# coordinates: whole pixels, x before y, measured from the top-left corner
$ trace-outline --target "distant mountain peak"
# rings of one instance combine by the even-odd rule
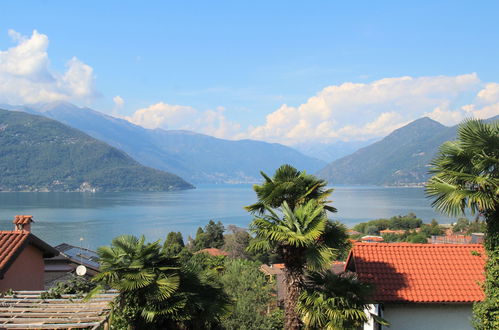
[[[260,169],[270,174],[283,163],[289,163],[300,169],[304,169],[313,172],[324,166],[325,162],[304,155],[292,148],[279,144],[273,144],[260,141],[244,140],[236,141],[223,139],[190,131],[177,130],[147,129],[120,118],[115,117],[87,108],[82,108],[72,104],[63,102],[54,102],[36,107],[16,107],[16,109],[34,114],[38,114],[53,119],[80,130],[125,152],[143,164],[158,169],[174,173],[192,182],[200,183],[205,182],[219,183],[224,182],[230,183],[257,182],[261,180]]]

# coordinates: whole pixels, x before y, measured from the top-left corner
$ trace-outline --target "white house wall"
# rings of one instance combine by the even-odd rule
[[[443,304],[384,304],[383,317],[392,325],[388,328],[383,326],[383,329],[396,330],[444,330],[448,329],[457,330],[472,330],[471,320],[472,316],[472,304],[455,305]]]

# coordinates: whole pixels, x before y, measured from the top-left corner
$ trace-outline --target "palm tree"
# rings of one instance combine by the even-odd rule
[[[140,239],[130,235],[124,235],[113,239],[111,246],[100,247],[97,252],[100,258],[101,272],[94,277],[95,281],[120,291],[120,296],[117,308],[122,311],[126,310],[124,322],[141,327],[146,327],[145,323],[152,323],[157,316],[172,315],[182,308],[181,302],[174,304],[165,302],[174,295],[180,284],[179,270],[174,259],[166,257],[162,252],[159,241],[145,244],[144,235]]]
[[[440,211],[452,216],[462,215],[467,208],[473,214],[480,214],[484,216],[486,224],[485,247],[488,255],[486,268],[487,278],[485,285],[486,300],[482,303],[475,305],[475,316],[478,328],[488,329],[499,327],[499,283],[496,278],[499,274],[499,121],[488,124],[480,120],[470,119],[463,122],[458,129],[458,140],[444,143],[440,148],[439,154],[431,163],[433,176],[429,181],[426,189],[427,195],[434,199],[432,205]]]
[[[357,329],[363,325],[368,319],[368,315],[365,311],[369,305],[369,298],[374,287],[359,281],[355,274],[351,273],[344,273],[338,276],[330,271],[324,272],[311,272],[306,275],[304,283],[304,288],[300,296],[298,307],[301,316],[306,329],[325,329],[330,330]],[[371,313],[370,316],[374,318],[376,322],[385,325],[389,325],[386,321]]]
[[[245,207],[246,210],[253,213],[262,214],[265,212],[265,206],[269,206],[273,208],[279,208],[285,200],[292,210],[299,204],[304,204],[311,199],[315,199],[324,205],[324,209],[331,212],[336,212],[335,208],[326,204],[328,203],[327,199],[334,189],[326,189],[327,182],[312,175],[308,175],[305,171],[300,171],[289,165],[283,165],[276,170],[273,178],[271,178],[262,171],[261,174],[265,180],[263,184],[259,185],[254,185],[253,188],[257,194],[258,202],[254,204]]]
[[[260,251],[275,249],[283,260],[285,267],[284,274],[287,293],[285,299],[285,329],[299,329],[301,325],[301,320],[296,308],[303,282],[304,269],[320,270],[329,265],[335,254],[334,241],[341,242],[346,240],[346,235],[327,219],[324,210],[324,206],[318,201],[313,199],[304,204],[298,204],[293,210],[285,200],[280,209],[276,210],[265,205],[268,214],[255,217],[250,226],[250,230],[256,235],[255,239],[250,243],[249,250]],[[332,235],[339,232],[343,233],[342,238],[335,240]]]
[[[196,268],[189,262],[185,265],[179,266],[176,258],[168,257],[169,246],[161,247],[160,242],[146,243],[143,235],[140,239],[129,235],[124,235],[113,239],[111,245],[99,248],[98,253],[100,258],[101,272],[93,279],[101,284],[120,291],[120,295],[113,312],[114,318],[113,323],[119,328],[156,329],[175,329],[196,328],[211,329],[219,325],[222,317],[227,311],[229,299],[220,286],[209,273]]]

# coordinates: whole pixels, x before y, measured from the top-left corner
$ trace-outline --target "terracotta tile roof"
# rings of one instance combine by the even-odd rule
[[[366,242],[382,242],[385,240],[382,237],[378,236],[373,236],[367,235],[369,236],[365,236],[361,237],[361,241]]]
[[[18,224],[28,224],[32,222],[33,222],[33,216],[31,215],[16,215],[14,221],[13,219],[13,223],[17,225]]]
[[[8,268],[9,264],[18,251],[23,245],[29,236],[29,232],[23,231],[0,231],[0,273],[4,268]]]
[[[386,230],[381,230],[378,232],[382,235],[387,234],[396,234],[401,235],[405,233],[407,231],[403,230],[396,230],[384,229]]]
[[[485,250],[481,244],[453,244],[437,245],[429,244],[389,243],[372,244],[366,243],[356,243],[347,258],[346,270],[356,271],[361,280],[367,281],[375,284],[376,290],[373,299],[378,302],[405,302],[428,303],[440,302],[444,303],[457,302],[473,302],[483,300],[484,295],[479,283],[484,281]]]
[[[27,231],[20,231],[18,230],[14,231],[0,231],[0,280],[27,244],[31,244],[39,248],[43,253],[45,257],[51,257],[59,254],[59,252],[49,245],[38,238],[34,235]]]
[[[215,248],[205,248],[207,249],[203,249],[196,252],[196,254],[201,253],[207,253],[213,256],[219,256],[223,255],[224,256],[228,256],[229,254],[228,252]]]
[[[276,265],[271,265],[271,266],[264,264],[263,263],[260,267],[260,270],[266,274],[269,275],[274,275],[283,274],[283,268],[277,267],[274,266]]]

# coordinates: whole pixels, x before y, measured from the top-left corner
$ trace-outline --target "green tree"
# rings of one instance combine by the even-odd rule
[[[218,327],[222,318],[227,312],[228,298],[217,281],[213,280],[212,274],[195,269],[190,262],[180,267],[176,258],[168,257],[164,247],[162,248],[159,241],[151,243],[145,243],[144,235],[139,239],[133,236],[125,235],[113,239],[111,245],[99,248],[97,252],[100,258],[101,272],[93,278],[101,287],[106,286],[119,290],[120,294],[113,312],[112,328],[121,329],[183,329],[187,328],[206,329],[213,329]]]
[[[172,257],[176,256],[181,252],[184,247],[184,242],[182,234],[179,232],[169,232],[167,236],[163,247],[167,256]]]
[[[246,259],[250,257],[248,251],[246,250],[252,238],[246,230],[233,225],[229,225],[227,229],[229,233],[224,236],[224,243],[223,250],[229,253],[230,258],[244,258]]]
[[[243,330],[260,329],[283,329],[282,318],[276,326],[272,307],[272,302],[276,299],[273,295],[273,286],[259,269],[260,263],[241,259],[227,259],[225,269],[221,276],[221,280],[224,289],[233,302],[232,311],[231,315],[222,321],[222,324],[225,329],[239,329]]]
[[[406,239],[407,242],[414,243],[420,243],[424,244],[428,243],[427,237],[423,234],[421,233],[417,233],[419,234],[413,234],[409,235]]]
[[[94,277],[95,281],[120,291],[120,295],[115,310],[121,317],[122,325],[130,325],[132,329],[147,329],[156,323],[159,316],[174,315],[183,307],[180,303],[170,301],[180,284],[179,269],[174,260],[165,256],[162,252],[158,241],[151,243],[145,243],[144,235],[140,239],[129,235],[123,235],[112,240],[111,246],[99,247],[98,252],[100,259],[100,268],[101,272]]]
[[[475,326],[479,329],[499,329],[499,265],[499,121],[488,124],[480,120],[470,119],[463,122],[458,129],[458,141],[444,143],[440,148],[438,156],[431,162],[433,175],[429,181],[426,189],[427,195],[434,199],[432,205],[440,211],[452,216],[462,215],[467,208],[474,214],[478,213],[484,216],[486,223],[485,248],[487,252],[486,279],[484,286],[486,298],[483,302],[474,305]]]
[[[304,289],[300,295],[298,309],[302,317],[306,329],[317,329],[338,330],[359,329],[368,319],[368,315],[365,311],[368,307],[373,289],[373,287],[358,280],[356,276],[352,273],[345,273],[338,276],[330,271],[323,272],[312,272],[307,274],[304,283]],[[374,318],[380,324],[387,325],[387,322],[371,313],[370,316]]]
[[[208,224],[205,227],[204,233],[206,237],[207,244],[206,248],[221,248],[224,244],[224,238],[223,234],[225,230],[225,229],[223,225],[219,220],[216,224],[213,220],[210,220]]]
[[[292,211],[298,204],[304,204],[310,200],[315,200],[324,205],[324,209],[331,212],[336,212],[335,208],[329,205],[325,205],[329,202],[327,199],[334,189],[326,189],[327,182],[312,175],[308,175],[305,171],[300,171],[289,165],[283,165],[276,170],[273,178],[271,178],[263,172],[260,172],[264,179],[264,183],[260,185],[254,185],[253,187],[259,200],[255,203],[245,207],[246,211],[262,215],[265,211],[267,206],[273,208],[279,208],[285,200]]]
[[[190,250],[194,252],[207,248],[221,248],[224,244],[224,238],[223,234],[225,230],[223,225],[219,220],[216,224],[213,220],[210,220],[208,224],[205,226],[204,231],[200,226],[197,230],[195,238],[189,242],[189,246]]]
[[[301,320],[296,308],[301,289],[305,269],[320,270],[328,266],[335,255],[335,249],[345,245],[347,236],[344,228],[330,222],[325,215],[324,207],[321,202],[312,199],[305,204],[297,204],[293,210],[284,200],[281,208],[277,210],[264,206],[268,213],[254,218],[249,228],[256,236],[249,246],[249,250],[276,250],[285,264],[284,276],[287,293],[285,299],[285,329],[299,329],[301,325]]]
[[[466,231],[470,224],[470,221],[466,218],[462,218],[462,217],[457,220],[457,223],[452,226],[452,230],[455,234],[457,232]]]

